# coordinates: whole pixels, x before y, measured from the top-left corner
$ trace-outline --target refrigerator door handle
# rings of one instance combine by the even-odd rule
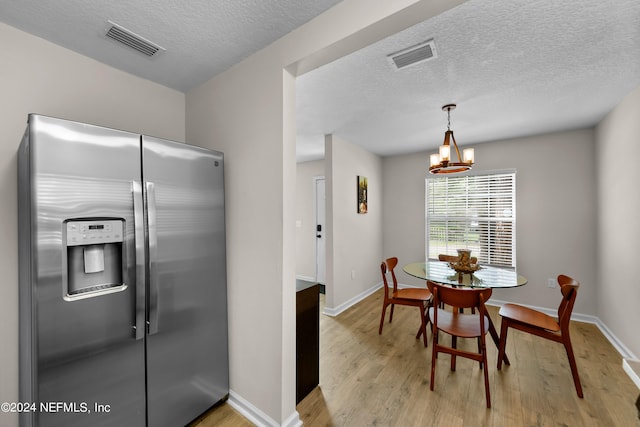
[[[134,231],[135,253],[135,261],[136,265],[135,274],[135,324],[132,328],[134,331],[134,336],[136,340],[143,339],[145,332],[145,285],[146,281],[145,274],[145,245],[144,222],[144,211],[142,187],[140,182],[133,181],[131,186],[132,190],[134,210]]]
[[[149,309],[148,330],[149,336],[158,332],[158,320],[159,316],[158,303],[158,284],[157,261],[157,225],[156,208],[155,185],[153,182],[146,182],[147,205],[148,225],[149,261]]]

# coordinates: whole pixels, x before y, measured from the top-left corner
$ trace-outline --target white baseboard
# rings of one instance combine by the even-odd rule
[[[352,306],[363,300],[367,297],[374,293],[383,286],[383,282],[381,281],[372,287],[366,290],[352,298],[351,299],[335,308],[327,307],[323,310],[323,314],[330,315],[328,316],[334,317],[340,314]],[[414,286],[402,284],[398,283],[398,288],[419,288],[418,286]]]
[[[586,323],[596,324],[601,323],[597,317],[573,312],[572,315],[571,320]],[[525,304],[517,303],[518,304],[544,313],[557,319],[557,309],[551,309],[535,306]],[[489,301],[487,305],[499,307],[503,305],[512,302],[508,301],[496,300],[492,298]]]
[[[282,426],[285,427],[301,427],[303,424],[302,420],[300,419],[299,414],[297,411],[293,411],[295,412],[289,416],[283,423]]]
[[[596,317],[597,321],[596,325],[621,355],[625,359],[637,360],[637,357],[622,343],[600,319]]]
[[[316,282],[316,281],[315,277],[309,276],[298,275],[297,274],[296,279],[305,281],[310,282]]]
[[[278,423],[248,401],[240,396],[232,390],[230,390],[228,404],[257,426],[260,427],[298,427],[302,426],[302,422],[297,411],[295,411],[281,424]]]
[[[325,306],[323,314],[333,317],[335,317],[372,294],[382,287],[382,282],[379,283],[355,296],[342,304],[334,308]]]
[[[623,359],[623,367],[625,371],[628,375],[634,382],[640,390],[640,360],[633,360]]]

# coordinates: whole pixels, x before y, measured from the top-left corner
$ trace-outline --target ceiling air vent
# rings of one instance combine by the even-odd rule
[[[424,61],[437,57],[434,40],[432,39],[388,55],[388,57],[395,67],[399,70]]]
[[[108,21],[109,27],[106,33],[106,36],[135,50],[147,56],[151,57],[162,51],[166,50],[165,49],[128,30],[121,26],[110,21]]]

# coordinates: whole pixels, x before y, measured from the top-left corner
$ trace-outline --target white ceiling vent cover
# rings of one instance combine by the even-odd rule
[[[437,57],[434,40],[431,39],[424,42],[388,55],[389,59],[398,70],[420,63],[427,60],[432,59]]]
[[[106,36],[139,52],[147,56],[151,57],[160,52],[165,51],[165,49],[158,45],[153,43],[123,27],[110,21],[106,21],[109,23],[109,27],[106,33]]]

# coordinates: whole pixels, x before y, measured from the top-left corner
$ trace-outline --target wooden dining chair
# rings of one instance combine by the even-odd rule
[[[485,335],[489,330],[489,320],[485,305],[492,293],[492,288],[463,288],[447,286],[428,281],[427,284],[433,295],[433,303],[427,312],[433,326],[430,390],[434,391],[436,361],[438,353],[446,353],[451,355],[451,370],[456,371],[456,357],[459,356],[478,361],[484,373],[486,404],[487,408],[491,407]],[[457,338],[476,338],[478,345],[478,352],[476,353],[457,348]],[[466,314],[456,310],[450,311],[439,307],[439,303],[461,308],[476,308],[478,313]],[[452,336],[451,347],[446,346],[439,341],[439,330]]]
[[[381,317],[379,329],[379,334],[382,333],[387,306],[391,306],[389,322],[391,324],[395,305],[401,305],[418,307],[420,314],[421,324],[415,339],[418,339],[422,334],[425,348],[428,344],[426,329],[428,322],[426,315],[426,310],[430,304],[431,296],[431,292],[426,288],[405,288],[399,289],[397,279],[394,270],[398,262],[397,256],[387,259],[381,263],[381,270],[384,288],[384,297]],[[393,286],[390,288],[387,278],[387,272],[390,272]]]
[[[583,394],[569,332],[570,319],[580,283],[567,275],[559,275],[557,279],[562,295],[562,299],[559,306],[557,320],[546,314],[533,309],[515,304],[504,304],[498,312],[502,319],[497,369],[501,370],[502,360],[501,356],[505,354],[508,328],[512,328],[560,343],[564,345],[570,366],[576,391],[579,397],[583,399]]]

